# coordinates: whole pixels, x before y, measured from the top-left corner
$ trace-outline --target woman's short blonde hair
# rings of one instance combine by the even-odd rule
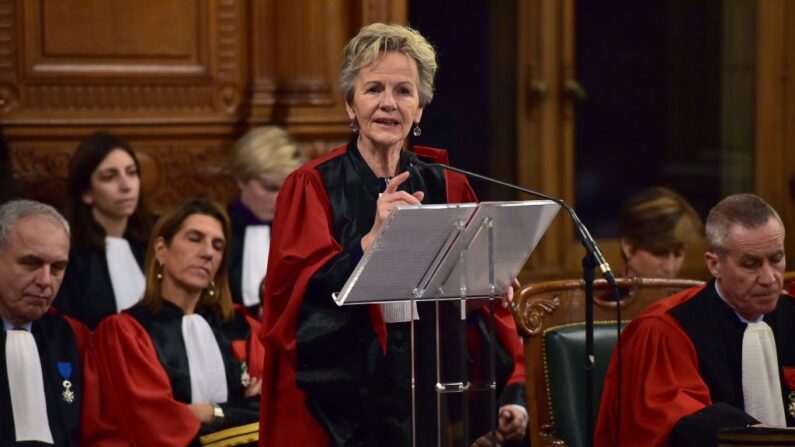
[[[236,180],[244,181],[253,179],[263,180],[273,176],[285,177],[306,162],[302,154],[287,132],[283,128],[276,126],[267,126],[251,129],[235,143],[229,162],[229,171]]]
[[[424,107],[431,102],[434,93],[433,88],[435,74],[437,69],[436,54],[433,47],[418,31],[405,26],[393,24],[374,23],[363,27],[357,35],[349,41],[344,50],[338,84],[346,103],[352,104],[355,90],[356,79],[361,68],[371,65],[383,54],[389,52],[398,52],[406,55],[416,62],[419,76],[419,97],[420,107]]]

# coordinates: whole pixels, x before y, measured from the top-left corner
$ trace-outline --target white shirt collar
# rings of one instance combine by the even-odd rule
[[[751,323],[755,323],[759,322],[763,320],[764,315],[760,315],[754,320],[748,320],[738,313],[734,309],[723,296],[718,285],[717,279],[714,284],[715,285],[715,289],[718,295],[734,312],[737,316],[741,322],[748,324]]]
[[[28,322],[19,326],[13,324],[1,316],[0,319],[2,319],[3,323],[3,329],[6,331],[14,330],[14,329],[19,327],[23,328],[28,331],[32,331],[32,322]]]

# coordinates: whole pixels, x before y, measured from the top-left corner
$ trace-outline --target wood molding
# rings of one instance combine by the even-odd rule
[[[34,0],[27,2],[9,2],[8,7],[19,7],[18,12],[0,8],[0,23],[13,14],[14,19],[1,32],[24,36],[24,46],[2,38],[0,51],[16,56],[0,67],[6,78],[16,72],[22,74],[14,82],[14,88],[0,86],[0,98],[6,97],[7,106],[0,109],[0,119],[4,125],[18,121],[47,123],[54,119],[75,121],[100,117],[120,119],[149,118],[159,116],[172,120],[181,116],[237,119],[244,89],[244,51],[247,44],[241,0],[187,2],[183,5],[153,1],[135,0],[135,8],[127,8],[124,0],[92,9],[93,4],[71,1],[64,4]],[[128,25],[115,19],[139,8],[149,9],[147,13],[156,18],[159,13],[172,20],[180,19],[172,26],[188,34],[176,39],[169,27],[140,30],[136,25],[149,22],[140,15]],[[98,20],[88,29],[75,26],[70,20],[85,16]],[[86,39],[80,33],[94,36],[94,40]]]
[[[573,169],[564,153],[563,124],[560,118],[564,104],[561,85],[561,66],[564,57],[561,53],[563,3],[556,0],[532,0],[517,2],[518,61],[517,92],[517,183],[566,199],[565,178],[567,172]],[[527,264],[521,278],[546,278],[560,276],[566,255],[566,248],[571,242],[571,223],[565,211],[561,210]]]
[[[538,298],[531,300],[524,300],[516,303],[513,307],[515,317],[519,323],[518,325],[526,336],[534,336],[539,335],[544,328],[544,324],[545,317],[554,313],[560,305],[560,295],[554,295],[550,297]]]
[[[151,205],[160,211],[187,195],[199,195],[222,201],[232,198],[237,188],[222,170],[234,140],[254,125],[280,124],[288,129],[308,156],[319,156],[345,143],[350,138],[344,104],[335,86],[342,49],[362,24],[373,21],[406,22],[406,0],[199,0],[195,1],[123,0],[103,2],[24,0],[0,0],[0,120],[16,169],[15,176],[23,195],[63,206],[68,162],[79,141],[99,128],[124,136],[140,155],[145,192]]]
[[[795,47],[795,33],[790,25],[795,24],[795,6],[784,0],[770,0],[758,3],[757,27],[756,150],[756,164],[755,168],[756,192],[776,208],[784,222],[786,228],[792,228],[795,223],[795,187],[795,136],[795,91],[786,80],[795,77],[795,73],[790,54]],[[795,261],[795,238],[789,237],[785,241],[790,269]]]

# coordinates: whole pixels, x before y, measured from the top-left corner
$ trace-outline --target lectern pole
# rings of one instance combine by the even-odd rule
[[[594,307],[593,286],[595,278],[594,270],[596,267],[594,260],[590,253],[586,253],[582,261],[583,273],[583,277],[585,285],[585,311],[586,332],[585,348],[586,356],[585,360],[586,382],[585,394],[586,398],[586,443],[587,447],[593,447],[594,419],[594,366],[595,362],[594,349]]]
[[[494,266],[494,219],[489,218],[486,222],[488,230],[488,269],[489,305],[489,362],[487,382],[487,386],[489,390],[489,407],[491,432],[490,437],[492,447],[497,447],[497,417],[496,388],[496,350],[495,345],[496,341],[495,332],[495,297],[496,286]]]

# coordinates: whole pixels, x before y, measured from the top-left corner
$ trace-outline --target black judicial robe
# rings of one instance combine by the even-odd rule
[[[32,324],[31,332],[36,341],[43,372],[42,373],[49,424],[55,445],[73,447],[81,446],[80,431],[84,394],[89,394],[93,392],[92,386],[84,387],[82,355],[88,336],[88,329],[77,321],[61,315],[52,308],[42,318]],[[0,378],[0,446],[28,446],[49,445],[38,442],[16,442],[5,355],[6,331],[0,330]],[[74,400],[68,403],[63,396],[65,378],[71,382],[71,390],[74,394]]]
[[[708,446],[717,444],[717,430],[722,428],[741,427],[758,422],[743,411],[741,352],[743,335],[746,326],[718,295],[713,281],[704,286],[687,290],[658,302],[630,323],[622,334],[622,368],[620,433],[616,433],[616,397],[617,393],[616,358],[612,359],[606,378],[595,437],[597,446],[613,446],[617,436],[623,445],[665,446],[670,445]],[[795,298],[783,294],[774,311],[764,316],[764,320],[771,328],[775,336],[784,406],[793,405],[793,410],[785,410],[788,426],[795,425],[795,308]]]
[[[383,183],[369,168],[353,142],[301,167],[287,178],[279,196],[273,230],[265,292],[262,334],[265,347],[260,445],[270,447],[301,445],[408,445],[410,415],[408,323],[385,325],[379,305],[337,307],[330,294],[339,291],[362,255],[360,241],[372,226],[378,194]],[[424,204],[475,202],[476,198],[464,177],[445,170],[409,165],[409,152],[401,154],[400,171],[411,170],[411,177],[398,189],[425,192]],[[432,338],[433,304],[420,304],[418,320],[420,380],[419,446],[435,435],[435,402],[431,387],[435,365],[434,342]],[[510,311],[498,306],[495,321],[503,358],[499,383],[502,394],[502,403],[523,403],[524,370],[522,349]],[[412,150],[424,161],[447,163],[446,152],[435,149],[416,147]],[[485,312],[479,310],[470,327],[480,330]]]
[[[191,401],[191,387],[187,355],[181,330],[183,313],[180,308],[164,300],[160,311],[153,315],[140,304],[102,321],[92,337],[87,363],[99,378],[103,399],[94,402],[86,411],[86,417],[97,421],[94,427],[87,430],[85,445],[130,445],[184,446],[196,444],[200,435],[211,433],[214,429],[201,425],[187,406]],[[217,313],[201,305],[195,311],[204,317],[212,329],[220,348],[227,376],[228,402],[220,404],[232,427],[258,422],[259,416],[259,396],[244,397],[245,387],[242,382],[245,368],[251,377],[261,377],[262,345],[255,335],[259,328],[259,323],[237,307],[232,322],[223,322]]]
[[[82,322],[93,330],[103,318],[118,313],[117,309],[105,251],[87,250],[73,248],[70,252],[68,267],[60,290],[53,305],[61,312]],[[146,246],[128,240],[133,254],[143,272],[144,259],[146,251]]]
[[[233,302],[237,304],[243,305],[242,292],[242,279],[244,247],[246,228],[251,225],[266,225],[270,226],[271,222],[264,222],[257,219],[240,201],[237,201],[229,206],[227,211],[230,218],[231,228],[231,235],[230,252],[228,260],[228,270],[230,291],[232,295]],[[259,317],[261,305],[246,306],[247,310],[252,316]],[[263,278],[266,272],[262,272]]]

